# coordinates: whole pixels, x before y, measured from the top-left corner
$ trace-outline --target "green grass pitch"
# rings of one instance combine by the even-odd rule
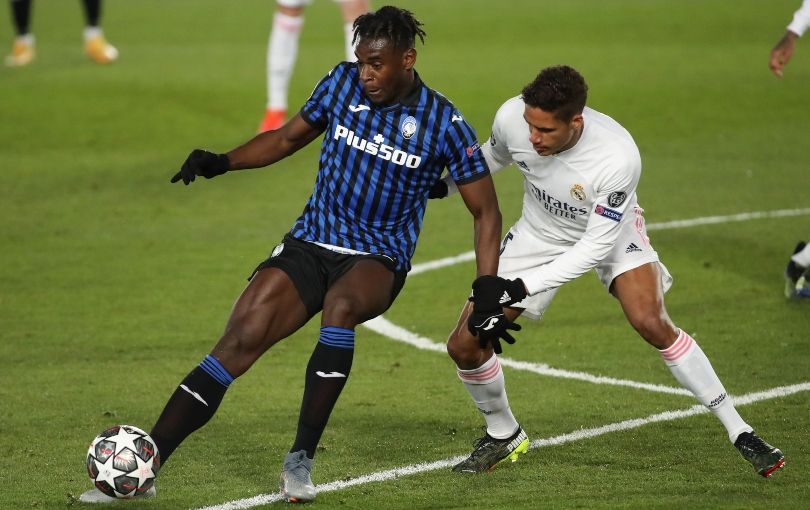
[[[251,269],[270,251],[300,213],[314,181],[319,142],[269,169],[226,176],[185,187],[168,183],[191,148],[226,151],[255,133],[265,102],[265,50],[272,14],[272,0],[110,0],[104,3],[104,29],[121,53],[119,62],[104,68],[88,61],[81,49],[82,14],[77,0],[34,1],[33,25],[39,57],[27,68],[0,71],[0,509],[79,507],[74,498],[91,486],[84,469],[85,448],[96,433],[118,422],[150,428],[177,383],[212,347]],[[801,40],[783,81],[769,74],[767,58],[800,0],[513,0],[402,0],[425,24],[427,43],[419,48],[417,68],[427,84],[451,98],[485,139],[496,108],[546,66],[565,62],[581,70],[590,85],[589,105],[614,117],[632,132],[645,162],[638,196],[650,224],[701,217],[810,207],[808,141],[810,129],[810,40]],[[321,493],[312,508],[712,508],[806,508],[810,493],[810,393],[804,391],[739,407],[741,414],[788,457],[786,468],[769,480],[760,479],[730,445],[720,424],[706,413],[530,450],[519,462],[482,476],[458,477],[446,468]],[[666,298],[671,317],[698,340],[731,394],[742,395],[810,381],[810,302],[786,302],[780,276],[795,241],[810,238],[810,214],[651,231],[654,245],[677,280]],[[325,432],[313,477],[319,485],[420,463],[445,460],[468,452],[483,425],[445,354],[406,345],[360,327],[353,374]],[[181,447],[159,476],[157,500],[129,503],[132,508],[200,508],[274,492],[283,455],[293,439],[306,364],[318,331],[317,319],[273,349],[233,385],[215,418]],[[564,287],[542,323],[527,321],[505,357],[571,371],[677,387],[653,349],[644,344],[591,274]],[[505,368],[512,408],[533,439],[549,438],[695,405],[689,397],[559,378]],[[452,328],[475,273],[472,262],[410,277],[387,320],[440,344]],[[333,1],[317,0],[308,11],[289,101],[297,109],[319,79],[342,55],[342,26]],[[458,199],[431,202],[414,262],[422,263],[471,250],[471,219]],[[516,171],[495,176],[506,228],[519,215],[522,187]],[[10,49],[12,33],[8,6],[0,7],[0,42]]]

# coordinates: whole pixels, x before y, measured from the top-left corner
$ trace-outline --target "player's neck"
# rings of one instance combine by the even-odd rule
[[[566,151],[572,148],[577,144],[581,137],[584,129],[584,121],[581,126],[573,131],[571,138],[568,143],[567,143],[554,154],[558,154]]]
[[[418,84],[417,85],[416,75],[412,69],[409,73],[408,77],[404,80],[402,90],[392,102],[392,104],[397,103],[402,103],[407,97],[411,95]]]

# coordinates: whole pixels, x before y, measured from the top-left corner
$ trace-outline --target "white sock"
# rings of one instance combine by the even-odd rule
[[[267,88],[268,98],[267,109],[286,110],[289,84],[298,51],[299,37],[304,21],[304,16],[291,16],[280,13],[274,13],[273,26],[268,42],[267,63]]]
[[[31,33],[30,32],[23,35],[20,35],[15,38],[15,40],[26,44],[30,46],[34,46],[36,41],[35,36]]]
[[[103,35],[103,30],[99,27],[86,26],[83,33],[85,43],[89,40]]]
[[[470,370],[457,369],[458,374],[479,410],[484,416],[487,426],[487,433],[495,439],[506,439],[513,435],[519,426],[510,409],[506,392],[504,375],[497,357],[494,353],[491,358],[480,367]]]
[[[355,50],[356,46],[352,42],[353,34],[353,21],[345,24],[344,25],[345,43],[346,61],[355,62],[356,60]]]
[[[749,432],[753,430],[739,415],[705,354],[690,335],[681,330],[678,338],[672,346],[659,352],[672,373],[681,384],[695,395],[699,402],[708,408],[722,423],[725,427],[732,444],[741,432]]]
[[[810,242],[801,251],[793,255],[791,258],[796,264],[804,268],[810,267]]]

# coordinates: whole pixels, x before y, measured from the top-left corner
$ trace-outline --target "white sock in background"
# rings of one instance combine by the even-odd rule
[[[353,32],[353,22],[344,24],[345,46],[346,57],[346,61],[352,62],[356,62],[355,50],[356,46],[352,44]]]
[[[805,268],[810,267],[810,243],[808,243],[801,251],[793,255],[791,259],[798,265]]]
[[[304,22],[304,16],[290,16],[276,12],[274,16],[272,29],[268,43],[267,62],[267,77],[268,109],[286,110],[289,85],[298,50],[300,33]]]

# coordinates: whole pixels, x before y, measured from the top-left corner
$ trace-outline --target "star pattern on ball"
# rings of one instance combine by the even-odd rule
[[[98,473],[95,479],[98,482],[107,482],[113,489],[116,487],[115,482],[115,478],[127,474],[126,472],[119,470],[114,467],[114,462],[115,456],[113,455],[108,458],[104,463],[99,462],[98,460],[94,459]]]
[[[116,446],[114,456],[119,454],[124,448],[129,448],[133,453],[139,451],[134,441],[143,436],[129,432],[122,426],[116,434],[106,439],[114,442]]]
[[[140,457],[136,455],[135,459],[137,463],[137,468],[126,475],[138,480],[137,487],[143,487],[144,483],[149,479],[153,479],[156,475],[153,468],[154,456],[147,461],[143,461]]]

